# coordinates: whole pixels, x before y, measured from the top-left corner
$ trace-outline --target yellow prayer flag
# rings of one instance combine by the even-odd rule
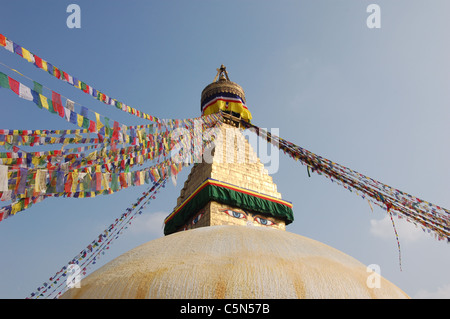
[[[106,190],[109,190],[110,189],[109,180],[110,174],[108,173],[102,173],[102,188]]]
[[[79,171],[75,170],[71,173],[72,175],[72,186],[71,190],[74,194],[76,192],[78,185],[78,172]]]
[[[42,60],[42,69],[46,71],[48,71],[48,66],[46,61],[44,60]]]
[[[100,118],[100,114],[99,114],[95,112],[96,121],[97,131],[101,131],[100,130],[104,125],[105,124],[101,123]]]
[[[82,127],[83,123],[83,116],[79,114],[77,114],[77,123],[79,127]]]
[[[19,200],[18,202],[17,202],[12,205],[11,212],[11,213],[9,214],[14,215],[21,210],[21,204]]]
[[[36,167],[39,163],[40,161],[40,157],[38,156],[33,156],[32,159],[32,164]]]
[[[32,54],[26,49],[22,47],[22,54],[23,58],[27,60],[29,62],[34,62],[34,58],[32,58]]]
[[[40,193],[39,180],[40,180],[41,170],[37,170],[36,172],[35,181],[34,179],[35,183],[35,192]]]
[[[35,183],[35,191],[38,193],[45,192],[47,187],[46,182],[47,171],[38,169],[36,172]]]
[[[42,107],[48,110],[49,108],[48,101],[46,97],[44,95],[40,94],[39,94],[41,102]]]
[[[94,151],[88,155],[86,159],[89,161],[93,161],[93,160],[97,159],[97,151]]]

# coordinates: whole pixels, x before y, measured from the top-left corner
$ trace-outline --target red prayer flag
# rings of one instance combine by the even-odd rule
[[[54,76],[59,79],[60,79],[61,75],[60,71],[57,67],[53,66]]]
[[[39,57],[35,55],[34,57],[35,59],[35,64],[37,67],[42,69],[43,68],[42,63],[42,59]]]
[[[64,186],[64,190],[66,193],[70,193],[71,192],[73,177],[72,179],[72,174],[68,174],[68,177]]]
[[[6,46],[6,37],[4,35],[0,34],[0,45],[5,46]]]
[[[122,188],[127,188],[128,186],[126,180],[125,173],[119,173],[119,181]]]
[[[96,123],[94,121],[90,120],[89,131],[90,132],[95,132],[96,130]]]
[[[20,86],[19,82],[10,77],[8,77],[9,83],[11,90],[13,90],[18,96],[19,94],[19,86]]]
[[[62,117],[66,116],[65,115],[65,113],[64,108],[63,108],[60,94],[53,91],[52,92],[52,104],[55,112],[56,112]]]
[[[97,191],[101,191],[102,174],[101,172],[97,172],[95,173],[96,177],[96,189]]]
[[[60,116],[60,117],[64,118],[65,116],[65,110],[64,108],[61,104],[57,106],[58,108],[58,113]]]
[[[63,70],[63,73],[64,81],[65,79],[68,83],[69,79],[69,75],[65,72]]]

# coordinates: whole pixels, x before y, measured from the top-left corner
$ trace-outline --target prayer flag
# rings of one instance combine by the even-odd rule
[[[70,109],[68,110],[74,111],[74,102],[68,99],[66,101],[66,108]]]
[[[42,84],[39,83],[35,81],[33,81],[34,85],[34,89],[33,87],[34,91],[35,91],[40,94],[44,93],[43,92],[43,88]]]
[[[89,132],[95,132],[97,131],[96,127],[96,123],[94,121],[90,120],[89,121]]]
[[[17,180],[16,189],[15,188],[16,195],[25,193],[25,190],[27,178],[28,169],[26,168],[20,168]]]
[[[40,101],[39,93],[34,90],[31,90],[31,93],[33,97],[33,102],[40,108],[42,108]]]
[[[48,62],[47,63],[47,72],[52,75],[54,74],[53,67],[53,65]]]
[[[64,107],[65,115],[66,120],[69,122],[70,122],[71,116],[71,110],[66,107]]]
[[[83,117],[83,120],[82,127],[86,129],[89,129],[90,125],[90,121],[87,117]]]
[[[63,80],[64,80],[68,82],[69,82],[69,76],[66,72],[62,71],[63,76]]]
[[[8,166],[2,165],[0,165],[0,191],[4,192],[8,191]]]
[[[97,131],[101,131],[99,130],[104,126],[102,122],[101,124],[100,118],[100,114],[99,114],[95,112],[96,122]]]
[[[31,93],[31,89],[23,84],[21,83],[19,83],[19,96],[24,99],[31,101],[33,100],[33,97]]]
[[[5,43],[6,41],[5,49],[13,53],[14,53],[13,44],[13,42],[7,39],[6,39]]]
[[[43,67],[42,63],[42,59],[39,57],[35,55],[34,57],[35,61],[35,66],[42,69]]]
[[[34,57],[27,49],[23,48],[22,49],[22,54],[24,59],[25,59],[29,62],[34,62]]]
[[[48,101],[46,97],[44,95],[40,94],[39,94],[42,107],[48,110],[49,108]]]
[[[79,114],[77,114],[77,125],[80,127],[82,127],[83,123],[83,116],[82,116]]]
[[[46,71],[48,71],[48,65],[46,61],[44,60],[42,60],[42,67],[41,68]]]
[[[60,94],[53,91],[52,92],[52,100],[53,110],[57,113],[62,117],[64,117],[64,110],[62,106],[62,103]]]
[[[9,83],[8,76],[5,74],[1,72],[0,73],[0,85],[1,87],[9,89],[10,88]]]
[[[19,45],[13,42],[12,45],[13,43],[13,48],[15,53],[21,56],[22,56],[22,47]]]
[[[78,114],[72,111],[69,112],[71,112],[70,115],[70,123],[74,124],[78,124],[77,123]]]
[[[47,187],[46,183],[46,179],[47,171],[38,169],[36,172],[35,183],[35,191],[39,193],[44,192],[45,192]]]
[[[56,192],[59,193],[63,192],[64,190],[64,175],[65,175],[63,171],[57,171],[56,184]]]
[[[19,94],[19,82],[10,77],[8,77],[9,81],[9,85],[11,90],[14,91],[18,96]]]
[[[88,111],[88,108],[84,107],[86,106],[81,106],[81,110],[80,115],[84,116],[82,117],[87,117],[88,113],[87,115]]]
[[[53,66],[53,74],[56,78],[60,79],[61,75],[61,73],[59,69],[57,67]]]

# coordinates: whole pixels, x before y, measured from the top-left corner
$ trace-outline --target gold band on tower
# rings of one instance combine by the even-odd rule
[[[245,93],[241,86],[231,81],[230,80],[225,66],[221,65],[217,72],[213,82],[204,88],[201,95],[201,109],[202,115],[207,115],[221,111],[234,117],[250,122],[252,118],[252,116],[246,105]]]

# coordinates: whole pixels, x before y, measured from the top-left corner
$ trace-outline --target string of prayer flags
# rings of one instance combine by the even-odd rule
[[[141,111],[130,106],[111,97],[97,89],[71,75],[26,49],[20,45],[5,37],[4,35],[0,34],[0,46],[4,47],[7,50],[20,56],[27,61],[34,64],[38,68],[44,71],[58,79],[67,83],[107,105],[113,106],[129,114],[154,122],[162,123],[176,121],[171,119],[167,120],[161,119]]]
[[[93,133],[106,134],[101,129],[97,131],[97,127],[103,128],[103,126],[99,124],[100,120],[100,115],[97,113],[89,110],[90,112],[94,113],[96,117],[96,121],[91,120],[88,116],[88,108],[81,106],[81,113],[74,112],[74,106],[73,101],[67,100],[66,106],[63,105],[60,93],[52,91],[52,98],[50,99],[45,96],[41,93],[30,88],[24,84],[5,74],[0,71],[0,87],[12,90],[15,93],[20,97],[26,100],[34,102],[39,108],[46,110],[53,114],[57,114],[66,121],[88,130],[89,132]],[[121,123],[119,126],[122,127]]]
[[[357,194],[375,204],[390,213],[406,219],[407,221],[419,226],[425,231],[432,233],[439,240],[445,240],[450,243],[450,211],[444,208],[413,196],[404,192],[389,186],[348,168],[311,152],[245,121],[241,121],[242,126],[249,129],[268,142],[276,146],[286,154],[305,165],[313,172],[325,176],[348,190]]]
[[[74,111],[74,102],[67,98],[65,107],[63,104],[59,93],[52,91],[52,97],[50,100],[40,92],[40,86],[34,81],[37,91],[28,87],[22,83],[1,72],[0,73],[0,87],[10,89],[20,97],[33,102],[41,109],[45,109],[51,113],[58,115],[67,122],[74,124],[90,133],[96,133],[102,136],[112,135],[113,140],[119,143],[130,142],[134,145],[142,143],[143,136],[142,129],[154,129],[155,126],[158,130],[164,129],[167,132],[183,126],[188,129],[193,129],[195,134],[202,130],[202,125],[206,124],[210,127],[216,123],[219,117],[217,114],[213,114],[192,119],[167,121],[162,119],[160,123],[148,125],[127,126],[113,120],[113,127],[110,126],[110,119],[90,110],[86,106],[81,106],[81,110],[79,113]],[[95,114],[95,121],[88,118],[88,112]]]
[[[163,142],[161,146],[163,153],[151,152],[144,148],[144,153],[133,153],[129,147],[107,153],[101,152],[105,156],[109,154],[114,157],[114,162],[109,161],[104,157],[98,157],[96,151],[90,154],[69,154],[71,161],[60,166],[52,161],[56,156],[47,157],[48,162],[43,161],[43,157],[32,157],[31,162],[28,156],[26,163],[37,168],[18,172],[20,168],[12,166],[12,170],[8,172],[9,182],[9,190],[0,194],[2,200],[12,200],[12,203],[1,208],[2,220],[21,211],[26,209],[48,197],[67,197],[82,198],[110,194],[126,187],[137,186],[176,174],[182,169],[183,165],[167,160],[147,169],[132,172],[128,170],[135,165],[141,165],[144,159],[143,155],[147,152],[147,159],[153,159],[160,155],[168,156],[169,150],[162,147],[173,147],[172,143]],[[27,186],[24,188],[21,174],[26,174]],[[96,173],[93,177],[92,165],[96,165]],[[165,141],[158,135],[158,141]],[[101,166],[101,178],[98,170]],[[133,146],[137,150],[141,146]],[[124,156],[122,161],[118,155]],[[90,165],[83,168],[84,163]],[[9,164],[12,159],[7,158]],[[96,181],[93,185],[92,180]]]
[[[140,215],[152,199],[155,199],[155,196],[161,188],[165,187],[166,180],[159,180],[154,182],[152,186],[145,192],[128,208],[117,218],[101,233],[63,267],[47,280],[38,287],[30,295],[27,299],[50,298],[57,298],[71,286],[67,284],[70,279],[69,276],[74,275],[80,280],[87,275],[88,269],[97,262],[114,241],[127,229],[133,219]],[[75,268],[75,273],[70,271]]]

